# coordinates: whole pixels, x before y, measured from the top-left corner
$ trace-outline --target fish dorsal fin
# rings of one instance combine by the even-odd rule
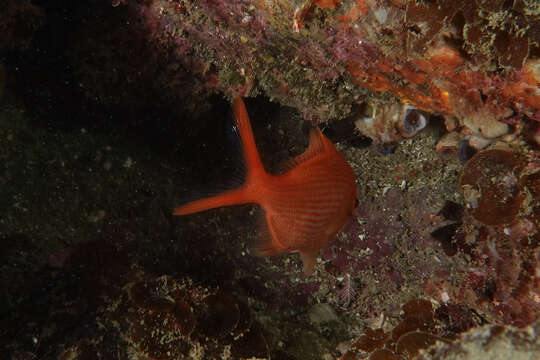
[[[282,164],[281,169],[283,173],[288,171],[296,167],[301,164],[306,162],[323,153],[327,150],[326,142],[328,141],[324,136],[319,129],[311,129],[309,139],[309,145],[307,149],[301,154],[295,157],[294,157]]]

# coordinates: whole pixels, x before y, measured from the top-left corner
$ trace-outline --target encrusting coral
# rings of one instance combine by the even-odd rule
[[[193,92],[217,92],[233,95],[250,95],[263,94],[282,103],[297,108],[307,120],[324,121],[355,115],[354,106],[374,100],[386,106],[399,102],[427,112],[439,114],[456,119],[459,126],[487,138],[500,137],[508,132],[507,124],[522,123],[522,116],[537,122],[540,103],[538,68],[538,26],[534,20],[537,10],[532,2],[520,1],[502,5],[484,1],[474,1],[469,4],[443,2],[414,2],[367,0],[285,2],[277,1],[221,1],[154,0],[145,2],[125,1],[110,9],[143,25],[145,36],[154,46],[157,54],[166,54],[169,66],[162,66],[158,79],[169,82],[168,87],[174,91],[175,82],[189,73],[200,80]],[[294,20],[302,23],[296,33],[293,26]]]

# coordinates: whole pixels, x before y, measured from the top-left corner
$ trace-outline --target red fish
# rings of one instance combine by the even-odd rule
[[[260,238],[254,248],[259,255],[272,255],[288,252],[299,252],[303,263],[304,273],[312,274],[319,250],[331,240],[351,216],[356,204],[356,185],[353,170],[341,154],[319,129],[311,129],[309,147],[300,155],[291,159],[286,163],[282,174],[274,175],[265,171],[258,153],[247,112],[243,100],[239,97],[234,100],[233,108],[236,125],[240,135],[247,172],[245,182],[238,188],[226,191],[220,194],[188,203],[175,209],[173,215],[184,215],[224,206],[248,203],[256,203],[264,209],[264,219]]]

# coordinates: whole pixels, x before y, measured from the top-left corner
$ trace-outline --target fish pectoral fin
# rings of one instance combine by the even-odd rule
[[[287,236],[292,236],[291,229],[287,227],[287,223],[283,221],[280,221],[280,214],[270,215],[266,212],[261,225],[261,233],[259,238],[254,247],[255,252],[259,255],[264,256],[269,256],[291,251],[296,249],[288,246],[288,241],[292,240]],[[301,259],[303,263],[303,270],[306,275],[311,275],[314,271],[319,250],[319,247],[315,247],[308,246],[299,251]]]
[[[276,226],[276,219],[269,215],[265,213],[265,215],[261,218],[259,227],[260,233],[256,242],[253,248],[256,254],[260,256],[267,256],[276,255],[287,251],[286,247],[283,245],[283,241],[282,236],[278,230],[278,226]]]
[[[304,274],[309,275],[313,274],[316,263],[318,252],[319,251],[307,250],[308,251],[304,250],[300,251],[300,256],[303,263],[303,268]]]

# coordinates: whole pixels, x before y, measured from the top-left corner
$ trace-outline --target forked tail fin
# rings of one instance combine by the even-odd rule
[[[255,142],[247,111],[241,97],[237,97],[233,103],[233,109],[235,124],[235,128],[240,136],[242,151],[242,155],[244,159],[246,175],[245,182],[237,188],[225,191],[219,194],[190,202],[176,208],[173,212],[174,215],[185,215],[224,206],[256,202],[253,190],[253,185],[259,181],[263,181],[266,174],[258,153]]]
[[[245,161],[247,172],[247,179],[249,180],[254,174],[262,171],[264,174],[264,168],[261,161],[255,142],[247,110],[241,97],[237,97],[233,103],[233,109],[235,122],[241,139],[243,156]]]
[[[174,209],[173,215],[185,215],[203,211],[224,206],[240,204],[251,202],[246,193],[244,185],[238,189],[228,190],[220,194],[210,197],[190,202]]]

